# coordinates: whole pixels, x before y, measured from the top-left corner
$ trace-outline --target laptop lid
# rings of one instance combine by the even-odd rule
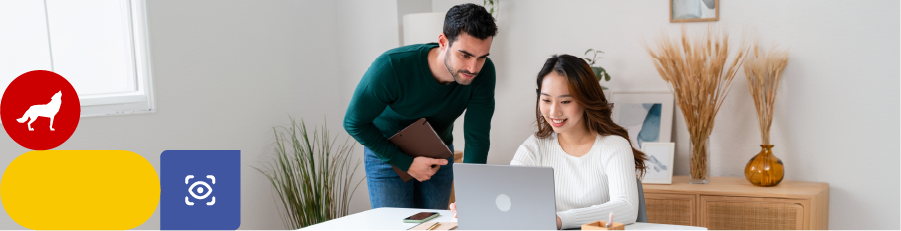
[[[553,169],[549,167],[542,167],[453,163],[454,173],[455,195],[457,206],[458,227],[462,230],[556,230],[556,213]]]

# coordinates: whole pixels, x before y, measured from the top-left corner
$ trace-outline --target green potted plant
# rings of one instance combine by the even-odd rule
[[[595,75],[596,79],[600,82],[602,79],[609,82],[611,78],[607,71],[603,67],[596,65],[596,61],[600,58],[597,57],[598,54],[605,53],[599,50],[587,49],[584,55],[588,56],[588,54],[593,52],[592,58],[583,58],[588,62],[592,69]],[[608,90],[608,88],[601,85],[603,90]]]
[[[483,4],[482,6],[486,8],[495,20],[496,21],[499,14],[498,12],[499,10],[499,0],[483,0]]]
[[[348,214],[348,208],[353,194],[365,178],[361,179],[354,186],[352,181],[354,174],[362,162],[358,160],[352,169],[349,163],[354,143],[349,143],[350,137],[341,145],[335,145],[336,137],[330,141],[328,131],[323,125],[322,130],[315,129],[311,132],[307,129],[303,121],[299,124],[291,117],[291,127],[273,127],[276,143],[275,149],[276,155],[272,162],[265,163],[262,168],[253,167],[264,174],[275,188],[279,199],[283,206],[279,213],[287,229],[297,229],[344,216]]]

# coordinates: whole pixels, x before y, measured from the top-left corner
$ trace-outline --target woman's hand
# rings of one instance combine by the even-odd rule
[[[457,218],[457,211],[456,206],[455,204],[457,203],[451,203],[449,206],[449,207],[451,211],[454,216],[454,218]],[[558,228],[559,226],[559,217],[558,219]]]
[[[560,230],[562,225],[562,222],[559,216],[556,216],[557,229]]]

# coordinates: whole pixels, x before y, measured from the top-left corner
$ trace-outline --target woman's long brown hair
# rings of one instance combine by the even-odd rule
[[[553,72],[566,78],[568,82],[568,89],[575,102],[584,108],[584,124],[588,130],[605,136],[610,135],[617,135],[629,141],[634,158],[637,176],[643,176],[646,171],[645,161],[647,157],[644,153],[632,147],[626,130],[612,121],[611,117],[613,105],[608,102],[589,64],[580,58],[565,54],[563,55],[555,55],[547,60],[538,75],[537,80],[537,85],[536,114],[536,119],[538,126],[538,131],[534,134],[538,138],[548,138],[553,132],[552,126],[542,117],[539,107],[540,94],[543,80],[549,73]]]

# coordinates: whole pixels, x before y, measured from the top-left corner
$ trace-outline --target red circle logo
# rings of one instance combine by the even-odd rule
[[[4,93],[0,102],[0,120],[9,136],[20,145],[26,148],[34,150],[46,150],[54,148],[66,142],[74,132],[80,119],[80,103],[77,93],[70,83],[63,77],[51,71],[35,70],[21,75],[11,82]]]

